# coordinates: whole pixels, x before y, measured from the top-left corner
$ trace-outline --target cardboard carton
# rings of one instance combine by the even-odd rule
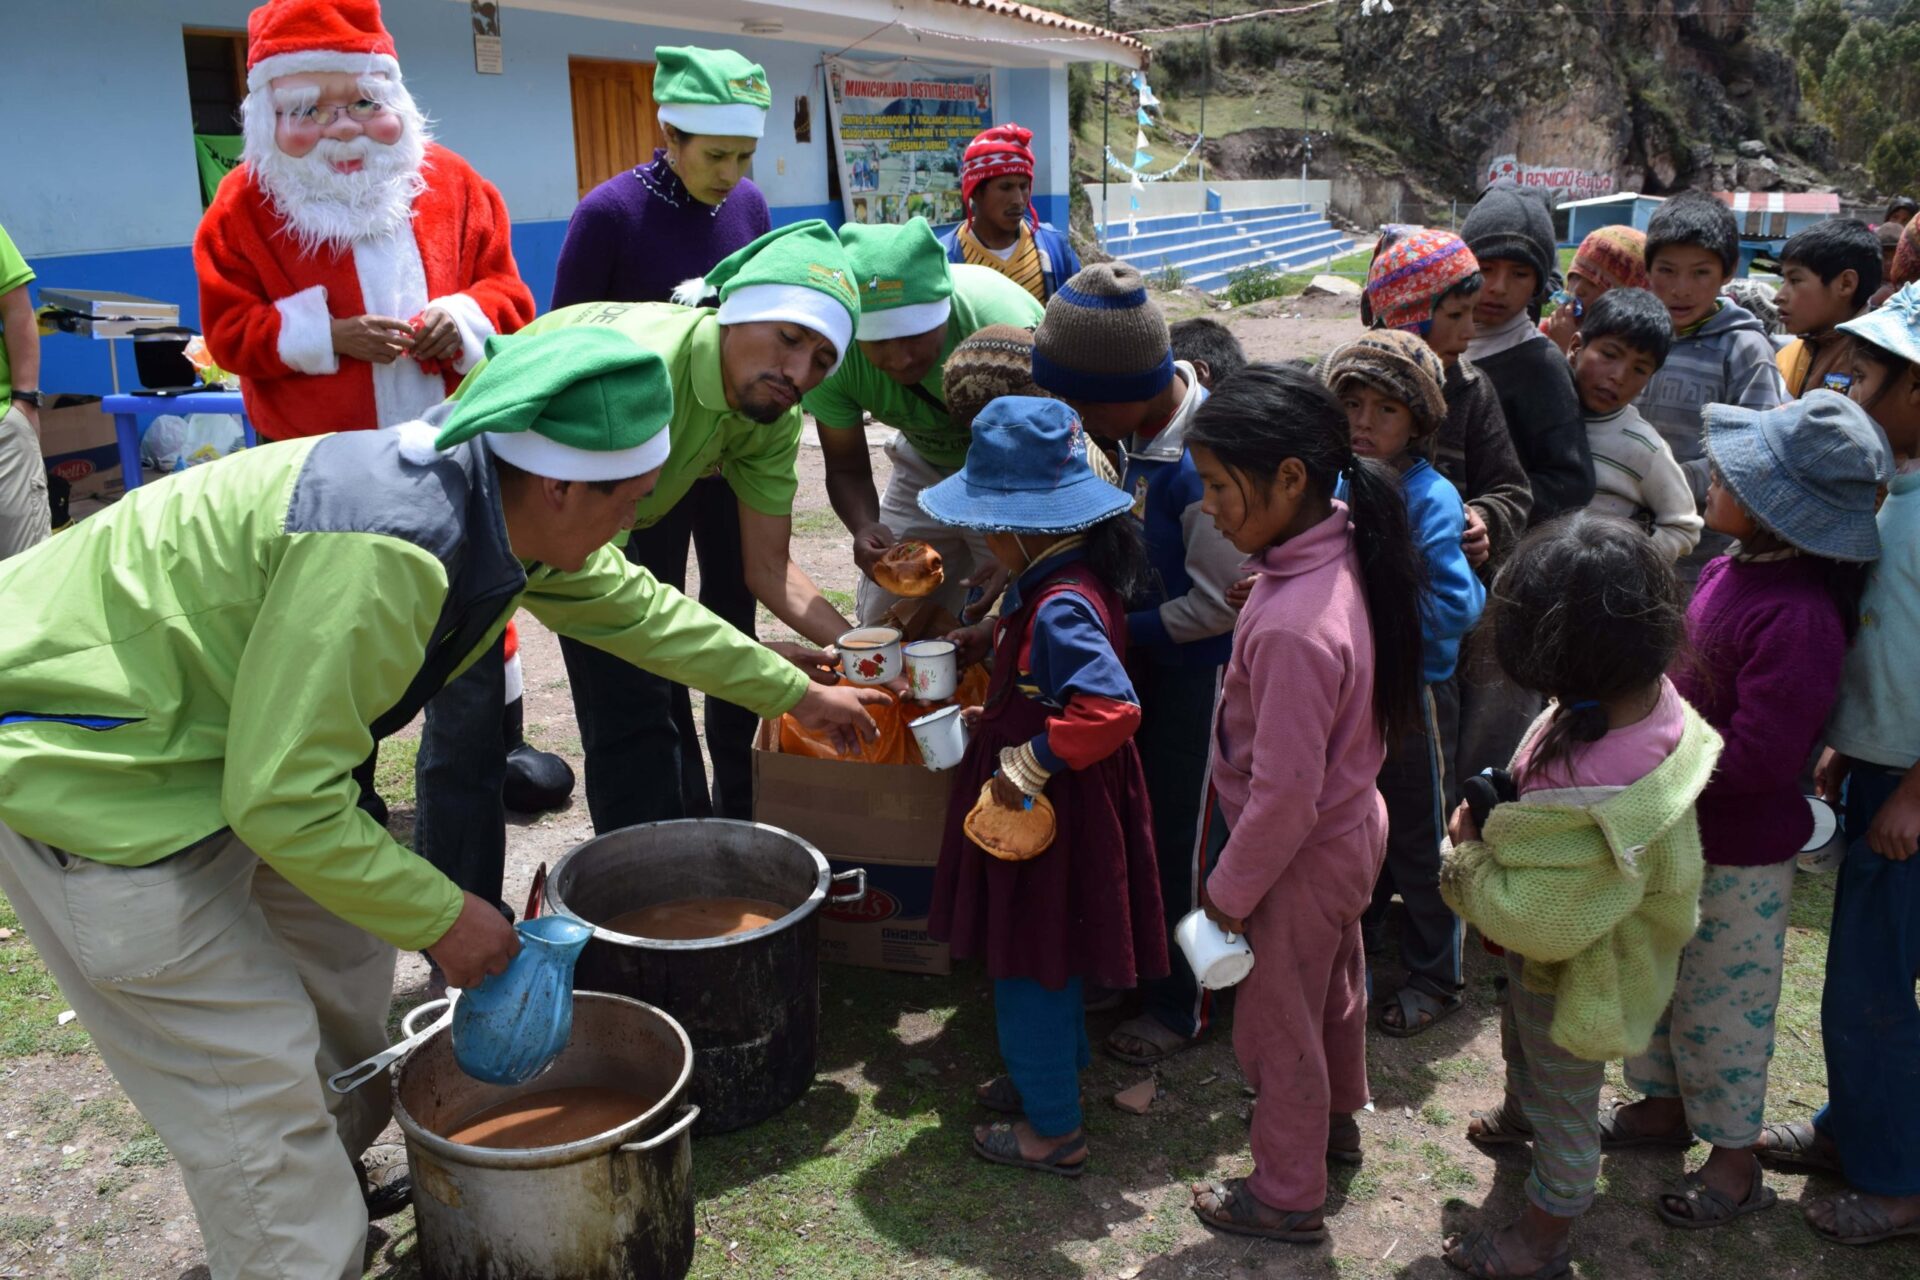
[[[98,396],[50,395],[40,415],[40,440],[42,456],[49,473],[68,480],[74,497],[92,497],[119,485],[121,472],[113,418],[102,410]]]
[[[765,722],[754,746],[755,820],[789,831],[820,848],[836,873],[859,866],[867,872],[867,891],[861,902],[822,910],[820,931],[821,955],[826,960],[859,966],[943,975],[952,972],[948,945],[932,940],[926,931],[935,868],[944,832],[952,774],[909,765],[885,765],[820,759],[780,753],[777,725]]]

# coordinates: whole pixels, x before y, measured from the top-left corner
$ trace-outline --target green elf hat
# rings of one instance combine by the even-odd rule
[[[688,134],[762,138],[771,102],[770,88],[763,68],[733,50],[662,46],[655,49],[656,69],[652,88],[660,120]]]
[[[673,398],[671,382],[663,358],[623,335],[604,329],[571,327],[538,334],[490,337],[485,345],[486,363],[476,374],[432,444],[439,452],[482,435],[495,456],[531,474],[562,481],[621,481],[660,468],[668,459]]]
[[[720,261],[703,277],[686,280],[673,291],[672,301],[692,306],[718,305],[717,322],[722,325],[783,321],[798,324],[828,338],[834,345],[836,370],[853,340],[860,311],[847,251],[826,222],[814,218],[772,230]]]
[[[842,225],[839,234],[853,268],[859,294],[860,314],[856,336],[859,341],[883,341],[922,334],[945,324],[951,313],[952,277],[946,252],[925,217],[916,217],[902,225]]]

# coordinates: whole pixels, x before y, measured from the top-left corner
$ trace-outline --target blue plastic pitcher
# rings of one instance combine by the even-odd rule
[[[451,1030],[453,1051],[458,1067],[470,1076],[494,1085],[520,1085],[540,1075],[569,1043],[573,1009],[573,976],[576,960],[593,934],[593,927],[568,915],[548,915],[516,924],[523,947],[504,973],[488,978],[462,994],[455,1004]]]

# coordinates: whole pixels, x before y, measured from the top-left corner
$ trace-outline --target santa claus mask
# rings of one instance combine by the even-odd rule
[[[248,95],[242,109],[245,132],[244,157],[303,251],[391,235],[409,221],[412,203],[424,186],[420,171],[428,138],[424,119],[402,84],[382,74],[355,75],[347,72],[306,72],[278,77]]]

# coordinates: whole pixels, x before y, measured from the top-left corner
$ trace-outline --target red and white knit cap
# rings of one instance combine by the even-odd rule
[[[1035,171],[1035,160],[1030,144],[1034,135],[1031,130],[1010,122],[983,131],[968,145],[963,155],[960,174],[963,203],[970,208],[974,191],[982,183],[997,177],[1012,174],[1026,176],[1031,182]]]
[[[248,15],[248,92],[254,92],[277,77],[310,72],[345,72],[357,75],[382,74],[396,82],[401,79],[395,44],[384,25],[377,0],[269,0]]]

